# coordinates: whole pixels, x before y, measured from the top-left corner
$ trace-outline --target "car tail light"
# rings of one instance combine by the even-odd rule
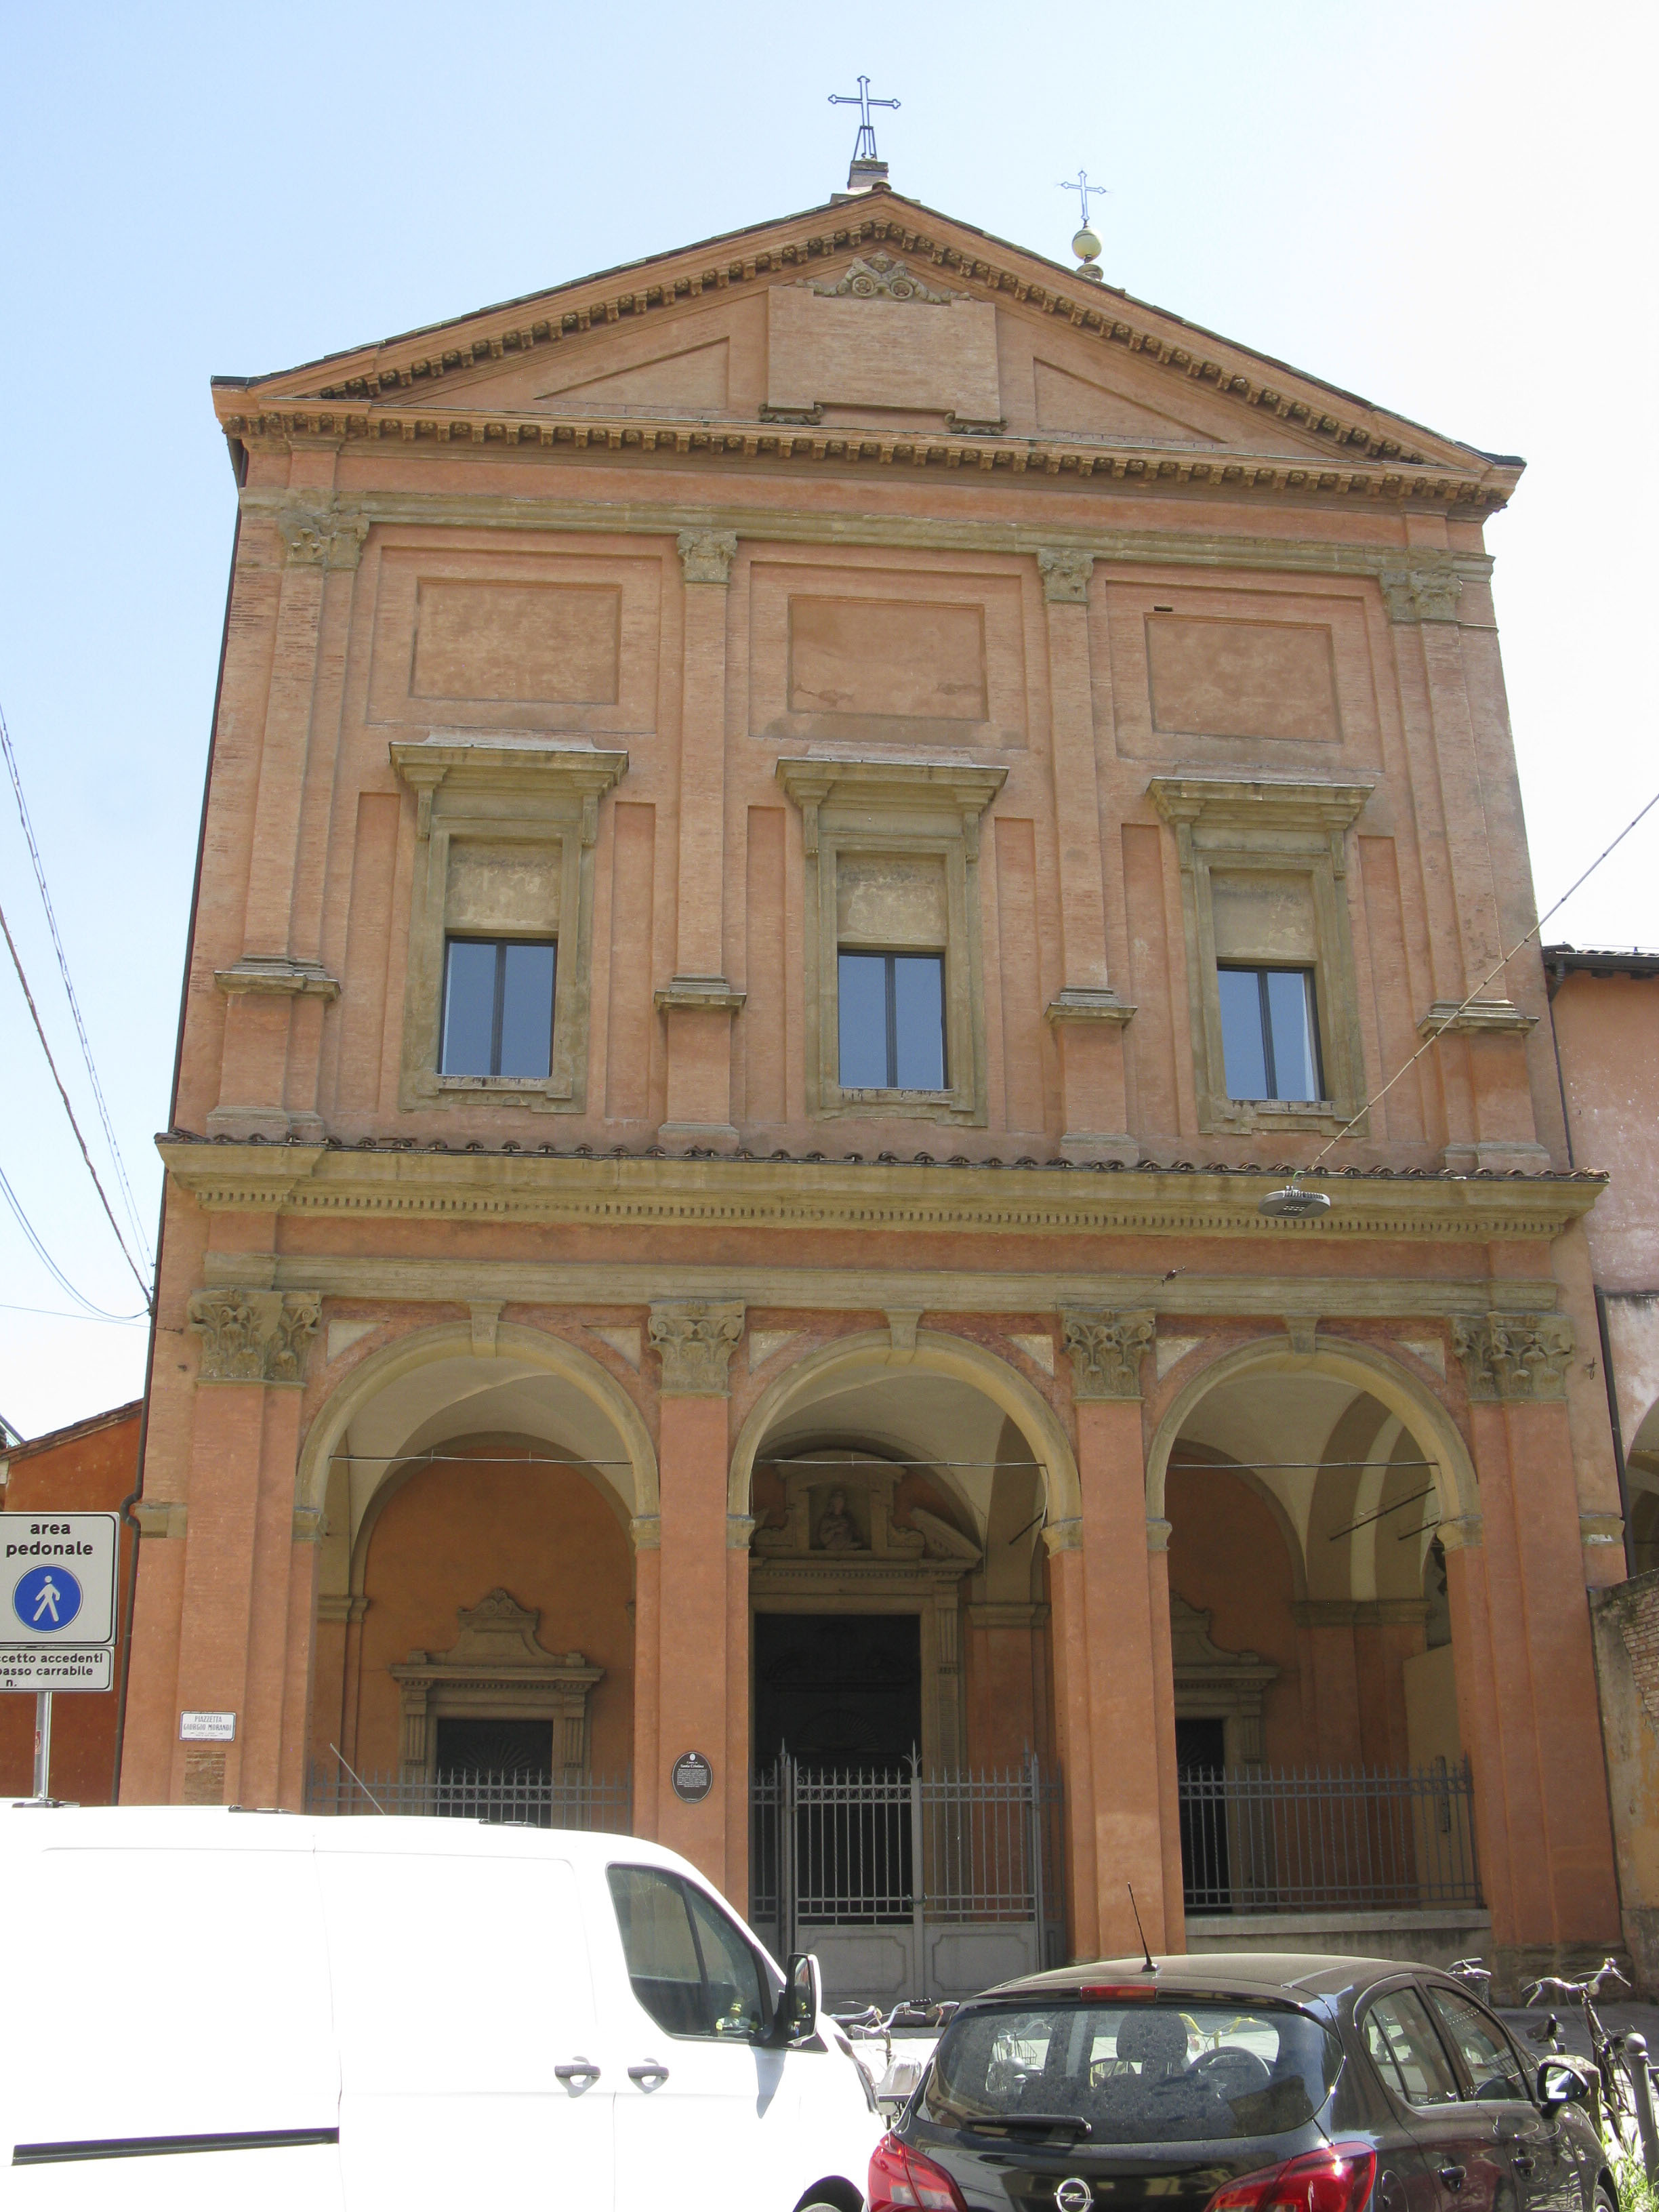
[[[1214,2192],[1205,2212],[1362,2212],[1371,2193],[1376,2168],[1376,2153],[1370,2146],[1358,2142],[1340,2142],[1237,2179]]]
[[[867,2193],[870,2212],[965,2212],[964,2203],[951,2178],[940,2167],[890,2133],[880,2141],[870,2161]]]

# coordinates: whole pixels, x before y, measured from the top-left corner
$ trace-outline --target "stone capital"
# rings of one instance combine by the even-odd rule
[[[198,1380],[203,1382],[248,1382],[297,1385],[303,1383],[307,1356],[320,1318],[321,1293],[313,1291],[286,1291],[223,1288],[197,1291],[189,1301],[188,1319],[204,1340]]]
[[[1073,1517],[1046,1524],[1041,1531],[1042,1540],[1050,1557],[1066,1552],[1080,1552],[1083,1545],[1081,1518]]]
[[[1450,567],[1413,566],[1379,570],[1378,580],[1390,623],[1401,623],[1457,621],[1457,605],[1462,587],[1461,576]]]
[[[1516,1402],[1562,1401],[1565,1395],[1565,1366],[1575,1344],[1571,1320],[1565,1315],[1492,1313],[1475,1319],[1455,1319],[1452,1323],[1454,1347],[1465,1369],[1470,1398],[1474,1401]]]
[[[1151,1346],[1155,1331],[1155,1316],[1151,1309],[1120,1311],[1069,1311],[1061,1314],[1064,1347],[1073,1361],[1074,1399],[1079,1401],[1133,1400],[1140,1397],[1139,1369],[1142,1354]]]
[[[724,1395],[727,1393],[729,1361],[744,1328],[744,1304],[684,1301],[652,1306],[649,1317],[649,1340],[660,1357],[662,1395]]]
[[[1050,604],[1086,604],[1095,557],[1092,553],[1073,549],[1041,548],[1036,556],[1042,581],[1045,600]]]
[[[354,570],[358,565],[369,526],[368,518],[355,509],[332,507],[315,507],[295,504],[280,508],[274,518],[284,544],[287,567],[314,567],[327,570]]]
[[[736,532],[710,529],[688,529],[678,532],[677,549],[686,583],[712,584],[724,586],[729,584],[731,566],[737,555],[738,541]]]

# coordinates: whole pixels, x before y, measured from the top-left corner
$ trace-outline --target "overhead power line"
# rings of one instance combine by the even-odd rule
[[[96,1170],[52,1054],[33,998],[3,910],[0,908],[0,933],[3,933],[17,976],[50,1069],[86,1165],[124,1256],[137,1281],[148,1310],[151,1295],[149,1285],[134,1261]],[[45,1256],[32,1230],[27,1232]]]
[[[52,907],[43,865],[21,782],[21,775],[3,710],[0,707],[0,749],[3,750],[21,822],[43,904],[63,983],[82,1049],[90,1085],[130,1221],[148,1272],[152,1267],[148,1241],[101,1086]]]
[[[33,1226],[3,1170],[0,1170],[0,1190],[34,1253],[59,1286],[85,1310],[86,1316],[108,1322],[124,1321],[132,1317],[112,1315],[96,1305],[83,1295],[58,1266]]]

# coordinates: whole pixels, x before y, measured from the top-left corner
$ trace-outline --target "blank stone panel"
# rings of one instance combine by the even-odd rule
[[[789,604],[789,706],[791,713],[867,714],[984,722],[988,716],[983,610],[979,607],[793,597]]]
[[[425,580],[419,588],[410,695],[418,698],[609,705],[617,701],[622,596],[617,590],[574,586]]]
[[[1329,628],[1153,616],[1146,623],[1146,644],[1153,726],[1161,732],[1339,743],[1342,734]]]

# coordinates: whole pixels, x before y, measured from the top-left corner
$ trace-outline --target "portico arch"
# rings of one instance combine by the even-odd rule
[[[611,1441],[611,1449],[594,1455],[605,1462],[603,1471],[635,1523],[653,1520],[659,1510],[657,1457],[645,1422],[632,1401],[596,1359],[560,1336],[518,1325],[498,1327],[493,1358],[479,1357],[470,1323],[459,1322],[423,1328],[387,1345],[362,1362],[327,1400],[313,1421],[301,1447],[296,1473],[296,1506],[320,1511],[325,1503],[331,1468],[353,1424],[388,1392],[445,1362],[453,1364],[455,1397],[459,1401],[520,1377],[547,1376],[576,1392],[580,1407]],[[374,1492],[394,1472],[430,1415],[422,1415],[369,1480],[361,1485],[354,1511],[354,1537]]]
[[[1009,1364],[969,1340],[942,1331],[918,1330],[914,1348],[896,1349],[888,1332],[869,1332],[838,1340],[790,1365],[763,1390],[742,1425],[730,1461],[727,1510],[735,1517],[749,1514],[755,1462],[769,1436],[788,1414],[828,1385],[864,1372],[904,1368],[957,1381],[981,1391],[1015,1424],[1041,1469],[1048,1524],[1078,1520],[1081,1513],[1081,1493],[1074,1452],[1063,1425],[1044,1399]]]
[[[1440,1525],[1458,1531],[1479,1526],[1480,1495],[1473,1461],[1458,1427],[1441,1403],[1401,1366],[1369,1347],[1344,1340],[1317,1339],[1312,1353],[1296,1351],[1282,1335],[1245,1345],[1220,1356],[1194,1375],[1171,1402],[1159,1424],[1146,1460],[1146,1508],[1149,1522],[1164,1519],[1167,1470],[1175,1445],[1197,1407],[1212,1391],[1234,1380],[1266,1374],[1325,1376],[1370,1394],[1401,1420],[1431,1464]]]

